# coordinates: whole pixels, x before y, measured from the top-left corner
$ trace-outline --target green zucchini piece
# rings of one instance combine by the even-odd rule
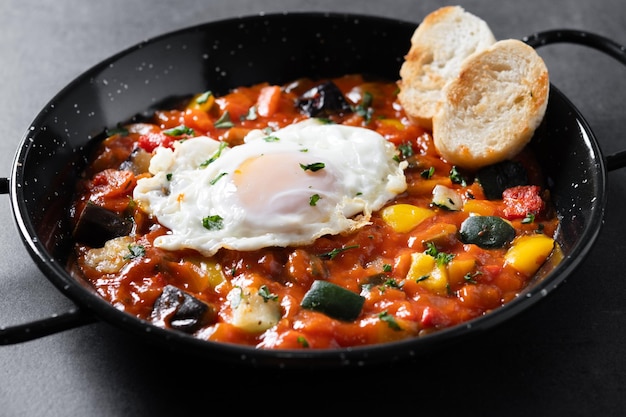
[[[521,185],[528,185],[528,176],[526,170],[523,165],[518,162],[507,160],[502,162],[487,166],[479,170],[476,174],[476,179],[482,187],[486,198],[490,200],[502,199],[502,193],[505,189]]]
[[[361,311],[366,298],[342,287],[327,281],[319,280],[315,280],[308,291],[304,296],[301,305],[302,308],[320,312],[330,317],[344,321],[352,321],[356,319]]]
[[[515,230],[510,224],[500,217],[496,216],[470,216],[461,224],[460,231],[460,240],[464,243],[471,244],[475,244],[480,247],[485,249],[500,248],[509,242],[512,241],[516,234]]]

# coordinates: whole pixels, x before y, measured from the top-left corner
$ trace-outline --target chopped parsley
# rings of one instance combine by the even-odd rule
[[[223,149],[227,148],[229,143],[221,141],[219,145],[218,149],[214,155],[209,159],[205,161],[200,164],[200,167],[205,167],[212,163],[213,162],[218,158],[220,157],[223,150]]]
[[[397,322],[394,316],[389,314],[387,311],[382,311],[378,316],[381,321],[386,322],[389,327],[390,328],[397,331],[403,330]]]
[[[471,284],[476,284],[477,282],[475,279],[475,277],[482,274],[480,271],[477,271],[473,273],[469,272],[463,276],[464,281]]]
[[[435,172],[435,168],[433,167],[428,168],[430,169],[425,170],[420,173],[420,176],[425,179],[429,179],[433,176]]]
[[[373,108],[371,107],[373,99],[372,94],[368,92],[364,92],[362,100],[354,109],[355,113],[363,118],[367,124],[371,119],[373,114]]]
[[[258,294],[263,298],[264,302],[273,301],[277,300],[278,299],[278,295],[271,293],[269,289],[266,285],[262,285],[259,289]]]
[[[403,157],[404,158],[406,159],[414,154],[412,146],[410,143],[403,143],[398,146],[398,149]]]
[[[297,337],[297,341],[302,347],[307,348],[309,347],[309,344],[305,337],[300,335],[300,336]]]
[[[212,95],[212,93],[211,91],[207,91],[205,92],[196,98],[195,102],[198,104],[203,104],[207,102]]]
[[[133,259],[144,256],[145,254],[145,248],[143,245],[129,244],[128,249],[130,253],[124,256],[123,259],[126,260]]]
[[[215,178],[210,181],[210,185],[214,185],[218,180],[227,174],[226,172],[222,172],[215,177]]]
[[[433,257],[434,257],[437,265],[440,266],[448,264],[454,257],[454,254],[450,254],[439,251],[436,247],[434,243],[428,241],[427,245],[427,249],[424,253]]]
[[[336,248],[328,252],[318,255],[319,257],[328,259],[332,260],[333,259],[338,255],[343,252],[350,249],[359,248],[359,245],[350,245],[352,246],[347,246],[340,248]]]
[[[186,135],[194,135],[194,130],[184,125],[182,125],[169,129],[163,131],[164,134],[170,136],[176,137]]]
[[[256,120],[258,116],[257,113],[257,106],[255,105],[250,107],[246,115],[241,116],[241,120],[248,120],[253,121],[251,120]]]
[[[218,120],[214,123],[214,127],[219,128],[230,128],[234,126],[234,124],[231,120],[230,115],[228,111],[225,111]]]
[[[383,282],[378,287],[381,293],[384,293],[387,288],[391,288],[400,289],[403,287],[402,283],[398,283],[396,279],[390,278],[388,278]]]
[[[221,216],[217,215],[212,215],[206,217],[202,219],[202,223],[203,227],[207,229],[212,231],[217,230],[221,230],[223,227],[223,219]]]
[[[449,177],[453,183],[459,184],[463,186],[467,186],[467,182],[456,166],[452,166],[452,167],[449,173]]]
[[[313,172],[315,172],[324,168],[325,168],[325,164],[322,162],[315,162],[317,163],[307,164],[309,165],[301,164],[300,163],[300,167],[304,170],[306,171],[309,170]]]
[[[129,196],[129,200],[128,205],[126,209],[126,211],[130,211],[134,210],[137,206],[137,204],[136,200],[134,200],[132,196]],[[129,221],[134,222],[134,217],[131,215],[129,215]]]
[[[317,203],[321,198],[319,194],[313,194],[310,198],[309,205],[312,206],[316,206]]]

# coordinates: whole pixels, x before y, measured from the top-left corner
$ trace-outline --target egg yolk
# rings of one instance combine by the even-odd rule
[[[320,162],[312,160],[309,155],[289,153],[271,153],[248,159],[240,165],[233,175],[233,181],[237,189],[237,195],[242,205],[249,212],[259,214],[283,214],[306,213],[308,220],[319,220],[324,218],[324,213],[319,208],[327,205],[328,201],[333,195],[335,176],[325,167],[315,171],[303,167]]]

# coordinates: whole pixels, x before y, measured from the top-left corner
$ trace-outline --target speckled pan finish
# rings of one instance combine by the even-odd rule
[[[336,76],[348,73],[365,73],[396,80],[416,24],[369,16],[311,13],[296,13],[245,17],[209,23],[161,36],[130,48],[91,68],[61,91],[36,117],[16,153],[11,178],[3,183],[3,192],[9,192],[18,229],[32,258],[52,283],[76,304],[76,309],[53,318],[25,324],[18,329],[0,329],[0,341],[14,343],[99,320],[105,321],[178,352],[189,352],[248,366],[304,367],[362,366],[375,363],[399,361],[490,328],[528,308],[556,288],[579,264],[592,246],[600,230],[604,215],[606,176],[605,159],[588,125],[573,105],[553,85],[546,117],[532,143],[548,176],[551,190],[562,224],[557,237],[566,259],[554,269],[541,271],[535,283],[516,300],[484,317],[422,338],[375,346],[332,350],[267,351],[203,341],[179,332],[157,328],[120,311],[98,297],[87,284],[70,276],[64,268],[70,248],[70,232],[67,220],[67,209],[78,173],[84,167],[86,154],[92,143],[102,136],[104,129],[146,114],[182,97],[210,89],[220,95],[233,87],[261,82],[282,83],[304,76],[315,78]]]

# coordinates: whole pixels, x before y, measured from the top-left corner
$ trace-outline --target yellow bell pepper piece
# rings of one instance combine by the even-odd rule
[[[195,278],[196,279],[189,279],[190,289],[194,291],[201,291],[210,288],[214,288],[226,281],[226,279],[220,264],[211,259],[203,260],[205,259],[192,259],[186,262],[188,269]]]
[[[398,233],[404,233],[410,231],[420,223],[435,214],[432,210],[408,204],[396,204],[384,208],[381,212],[382,219]]]
[[[464,202],[463,211],[467,213],[488,216],[494,215],[496,212],[496,207],[494,203],[484,200],[480,200],[470,199]]]
[[[403,130],[407,127],[399,120],[394,118],[389,118],[385,119],[380,119],[379,122],[382,125],[395,128],[398,130]]]
[[[529,276],[535,274],[538,269],[546,260],[554,248],[554,240],[546,235],[540,234],[528,235],[521,236],[514,240],[512,245],[505,255],[505,265],[509,265],[518,271],[523,273]]]
[[[211,109],[215,101],[214,95],[209,91],[203,93],[195,95],[189,102],[187,106],[187,109],[201,110],[207,112]]]
[[[444,295],[447,293],[448,281],[448,274],[445,266],[438,266],[434,257],[424,253],[418,252],[416,253],[412,253],[412,261],[411,266],[407,275],[407,280],[415,280],[420,285],[439,295]]]
[[[465,276],[472,273],[476,267],[476,263],[475,259],[469,259],[454,258],[449,262],[447,266],[448,276],[449,282],[452,284],[460,285],[465,283]]]

